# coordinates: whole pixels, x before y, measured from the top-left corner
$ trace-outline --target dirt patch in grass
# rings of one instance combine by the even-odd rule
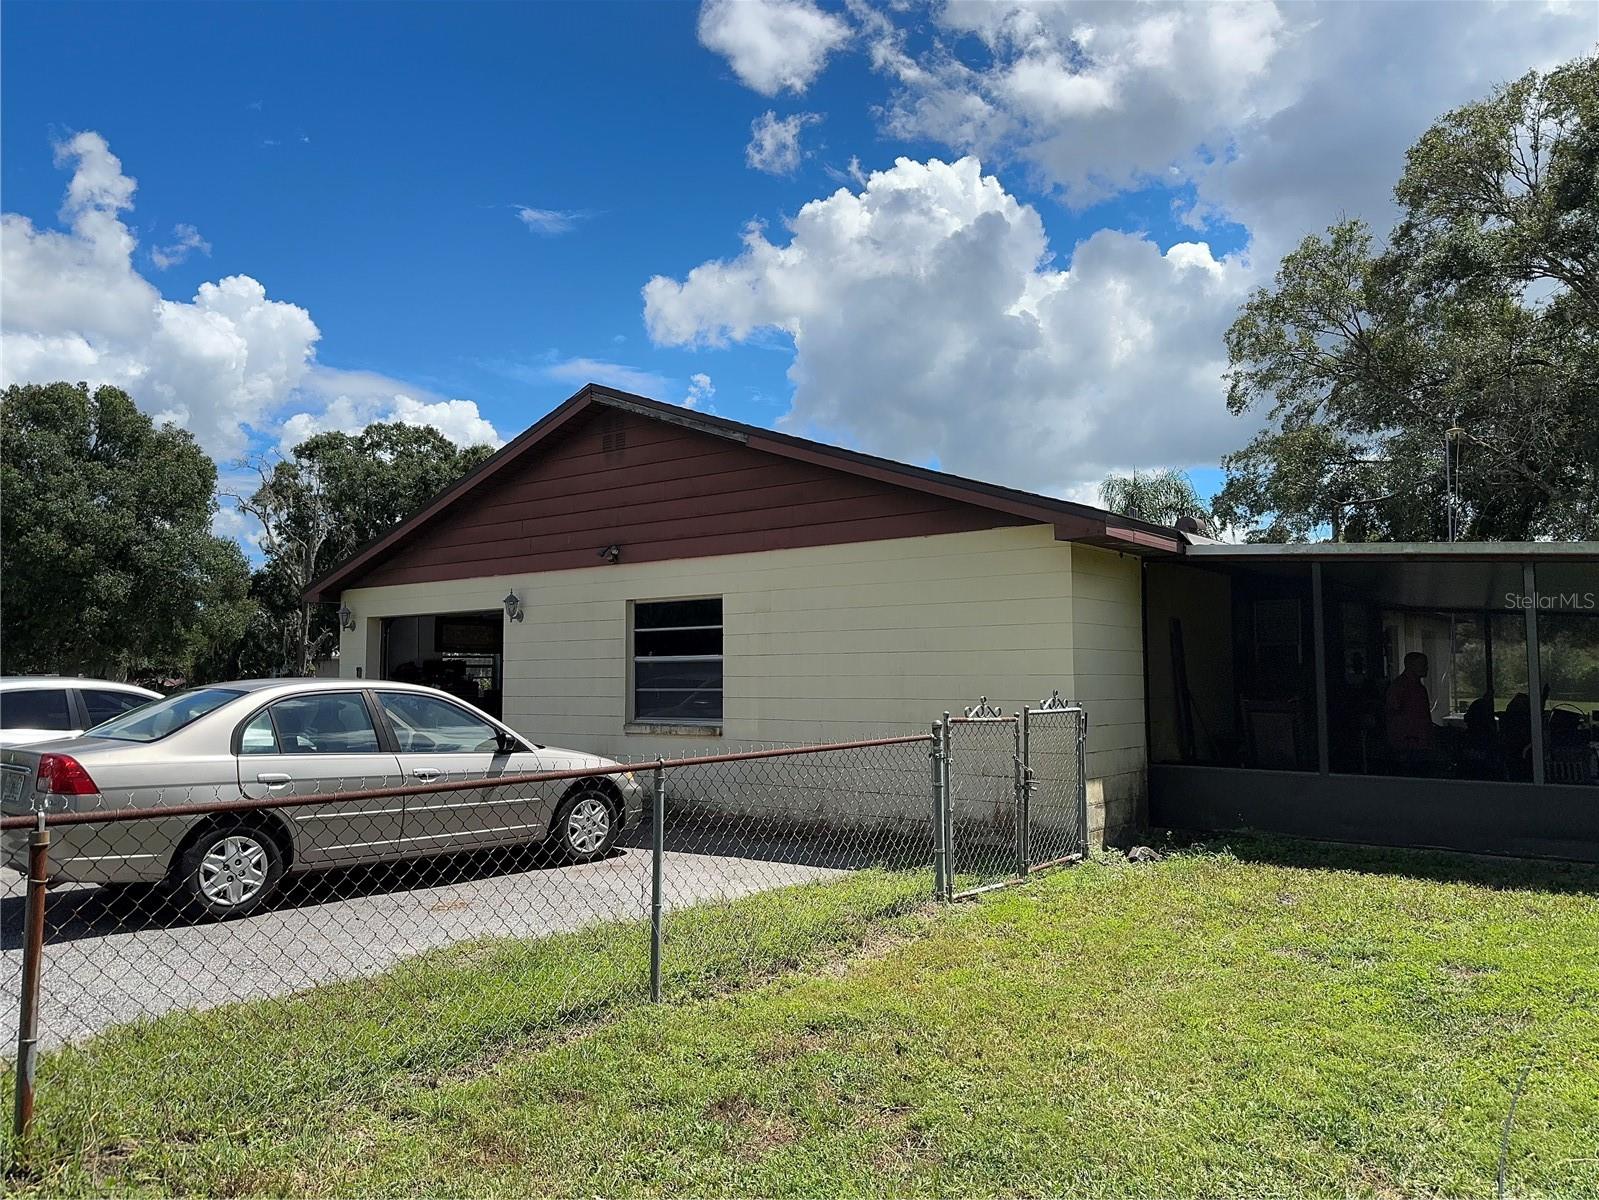
[[[785,1115],[762,1110],[741,1094],[718,1098],[705,1108],[706,1119],[722,1126],[735,1134],[734,1152],[742,1159],[757,1159],[799,1140],[799,1134],[791,1120]]]

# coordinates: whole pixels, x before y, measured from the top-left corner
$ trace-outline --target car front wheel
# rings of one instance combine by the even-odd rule
[[[179,865],[179,885],[186,898],[204,914],[219,919],[242,916],[261,908],[276,891],[283,872],[282,854],[274,839],[260,830],[248,827],[230,827],[211,831],[196,839],[186,850]]]
[[[567,798],[558,810],[553,831],[561,856],[565,861],[579,863],[594,861],[609,853],[619,832],[615,806],[609,797],[597,790],[589,789],[577,793]]]

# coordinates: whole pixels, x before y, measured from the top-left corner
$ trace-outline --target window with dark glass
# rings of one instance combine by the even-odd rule
[[[80,693],[87,713],[88,725],[92,727],[148,702],[148,698],[134,693],[103,690],[84,689]]]
[[[723,717],[723,645],[722,602],[721,598],[635,602],[633,617],[633,718],[640,721],[699,723],[718,723]]]
[[[0,693],[0,728],[11,729],[69,730],[74,727],[70,714],[67,694],[64,689],[18,689]]]
[[[279,701],[270,707],[280,754],[322,753],[329,754],[377,753],[381,748],[369,713],[360,695],[353,693],[315,693]]]

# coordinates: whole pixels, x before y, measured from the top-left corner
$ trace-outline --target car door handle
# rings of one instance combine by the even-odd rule
[[[272,788],[285,786],[291,782],[291,776],[286,773],[263,772],[256,775],[257,782]]]
[[[411,775],[415,778],[424,783],[431,782],[439,778],[441,773],[438,769],[430,768],[417,768],[412,770]]]

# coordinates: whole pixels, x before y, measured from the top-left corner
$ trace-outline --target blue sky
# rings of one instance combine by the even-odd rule
[[[1346,211],[1384,225],[1404,147],[1438,112],[1522,71],[1583,52],[1595,40],[1591,8],[1422,5],[1199,7],[816,4],[809,0],[706,4],[7,5],[3,41],[6,380],[86,376],[124,384],[148,409],[188,424],[220,460],[289,443],[295,433],[407,413],[460,437],[514,435],[589,378],[1005,483],[1087,498],[1108,469],[1181,465],[1209,490],[1217,457],[1251,430],[1222,409],[1220,331],[1288,245]],[[775,155],[751,165],[754,125],[776,124]],[[235,276],[258,283],[207,298],[200,289]],[[87,200],[62,210],[74,177]]]

